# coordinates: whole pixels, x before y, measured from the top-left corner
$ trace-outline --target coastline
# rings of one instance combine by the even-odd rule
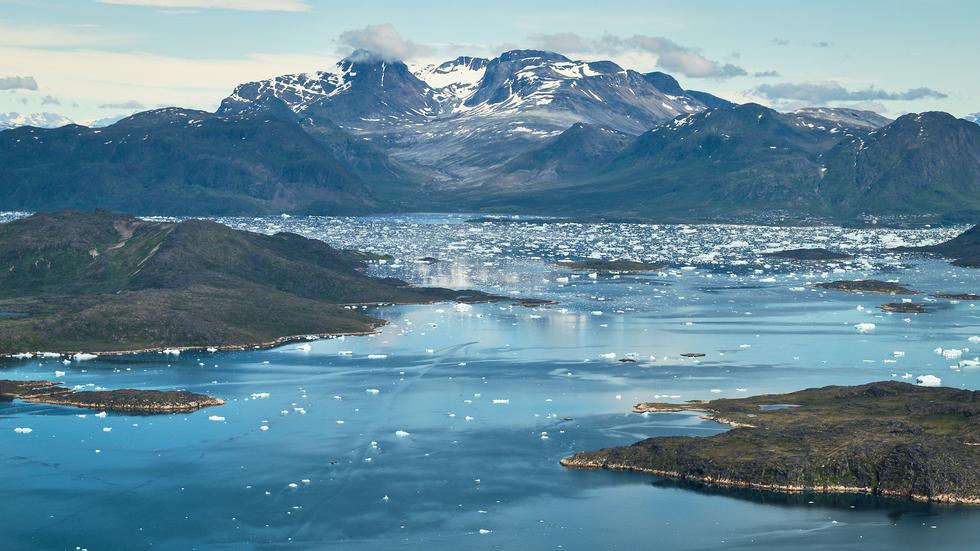
[[[646,473],[670,479],[695,482],[711,486],[761,490],[785,493],[815,493],[832,494],[836,493],[872,495],[895,498],[904,498],[919,502],[971,505],[980,505],[980,496],[967,497],[945,494],[932,496],[877,489],[868,487],[832,486],[810,486],[769,484],[738,480],[691,475],[673,471],[669,471],[620,463],[611,463],[578,459],[573,455],[560,459],[559,464],[567,468],[582,470],[596,470],[600,469]]]

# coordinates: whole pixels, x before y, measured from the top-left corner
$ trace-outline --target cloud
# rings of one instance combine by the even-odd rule
[[[763,71],[755,72],[753,76],[757,78],[779,77],[780,73],[775,70],[767,70]]]
[[[101,109],[142,109],[146,107],[143,104],[135,100],[128,100],[128,101],[116,103],[110,103],[100,104],[99,107]]]
[[[790,44],[789,40],[777,37],[772,39],[772,44],[776,46],[785,46]]]
[[[34,91],[38,90],[38,85],[34,77],[30,76],[9,76],[7,77],[0,77],[0,90],[30,90]]]
[[[264,11],[303,12],[310,11],[311,7],[302,0],[98,0],[105,4],[166,8],[213,8],[243,11]]]
[[[530,37],[537,47],[567,53],[610,55],[629,53],[647,53],[656,57],[656,65],[666,71],[694,78],[716,78],[720,79],[746,75],[745,69],[733,64],[720,62],[708,59],[698,49],[681,45],[667,38],[645,35],[636,35],[625,37],[607,34],[597,39],[584,38],[574,33],[559,33],[557,34],[537,34]]]
[[[372,57],[386,61],[403,61],[432,54],[434,50],[429,46],[413,42],[402,37],[390,23],[376,25],[368,25],[361,29],[345,31],[338,38],[339,43],[353,50],[360,50],[370,53]]]
[[[59,99],[51,95],[45,95],[41,101],[42,105],[62,105]]]
[[[169,56],[136,51],[108,51],[88,49],[62,49],[5,47],[0,44],[0,59],[5,70],[15,74],[31,74],[44,85],[45,91],[58,96],[70,95],[71,101],[80,105],[72,114],[79,119],[102,117],[105,113],[97,105],[119,103],[135,100],[145,105],[165,104],[213,110],[238,84],[267,78],[282,74],[304,72],[331,68],[338,57],[332,52],[308,53],[251,53],[238,58]]]
[[[818,48],[825,48],[830,46],[831,45],[829,42],[825,41],[818,41],[812,43],[812,46]]]
[[[38,25],[12,24],[0,21],[0,46],[52,48],[75,46],[88,46],[98,44],[114,43],[129,40],[129,36],[119,34],[94,26],[70,25]],[[4,58],[5,64],[9,60]]]
[[[849,91],[835,81],[809,81],[800,83],[790,83],[762,84],[754,89],[755,93],[770,100],[779,101],[801,101],[817,105],[835,101],[890,101],[895,100],[906,101],[931,98],[936,99],[946,98],[948,94],[926,87],[913,88],[902,92],[891,92],[872,87],[859,90]]]

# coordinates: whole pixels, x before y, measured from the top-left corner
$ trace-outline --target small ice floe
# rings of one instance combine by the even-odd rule
[[[307,343],[305,343],[301,345],[296,348],[301,351],[308,352],[312,349],[311,345]]]
[[[610,352],[608,353],[604,353],[599,355],[600,358],[607,359],[615,359],[618,355],[614,352]]]
[[[960,358],[962,356],[963,350],[959,349],[944,349],[940,348],[936,349],[941,356],[945,359],[951,360]]]
[[[214,353],[218,351],[218,348],[214,347],[208,347],[207,346],[206,351],[210,353]]]
[[[546,431],[542,431],[540,434],[540,439],[543,440],[548,440],[549,438],[548,434]]]
[[[866,333],[875,330],[877,324],[864,322],[865,323],[859,323],[854,325],[854,328],[860,333]]]
[[[980,336],[972,336],[968,338],[969,343],[970,342],[976,344],[980,343]]]
[[[713,393],[721,393],[722,391],[723,390],[719,389],[715,388],[717,389],[710,389],[710,392]]]
[[[491,533],[491,531],[490,529],[480,528],[479,530],[479,534],[487,534]]]
[[[338,355],[343,356],[351,356],[353,353],[353,351],[345,350],[341,351],[338,351]]]
[[[395,432],[395,436],[400,438],[404,438],[410,436],[410,433],[406,431],[402,430],[398,430],[396,431]]]
[[[596,316],[602,316],[603,314],[603,312],[599,310],[596,310],[591,312],[591,315]]]
[[[370,354],[366,357],[369,359],[383,359],[387,358],[387,354]]]
[[[894,351],[893,354],[893,356],[897,358],[906,356],[904,351]]]
[[[499,404],[497,405],[505,404],[509,404],[509,399],[492,399],[492,404]]]
[[[959,367],[964,368],[980,368],[980,358],[975,358],[972,360],[960,360]]]
[[[909,379],[913,377],[914,376],[910,373],[906,372],[900,377],[903,379]]]
[[[112,432],[112,427],[103,427],[102,430],[105,434],[106,433]]]
[[[941,386],[941,379],[933,375],[923,375],[917,377],[916,380],[917,384],[921,386],[932,387],[937,387]]]
[[[270,393],[266,392],[261,392],[257,393],[251,393],[250,398],[254,400],[259,399],[263,399],[268,398],[270,397]]]
[[[296,483],[289,483],[288,486],[291,489],[296,489],[300,486]]]
[[[222,422],[226,420],[224,416],[222,416],[213,415],[208,417],[209,422],[210,421],[217,422]]]
[[[260,425],[259,428],[259,430],[263,431],[267,431],[269,430],[269,426],[267,425]]]
[[[454,306],[454,310],[461,313],[467,313],[472,312],[473,308],[472,304],[462,303],[456,303]]]
[[[34,429],[27,427],[16,427],[18,428],[14,428],[14,432],[20,434],[28,434],[34,431],[32,430]]]
[[[72,362],[68,359],[65,359],[61,362],[65,365],[70,365],[71,363]]]
[[[56,371],[55,370],[54,375],[57,378],[64,377],[66,374],[66,372],[62,371]]]
[[[108,414],[104,411],[103,411],[96,414],[95,413],[95,417],[100,418],[106,418]]]
[[[380,390],[375,388],[368,388],[367,390],[366,388],[366,393],[374,395],[376,395],[380,393]]]
[[[85,353],[76,353],[71,357],[76,361],[84,361],[94,359],[99,356],[95,354]]]
[[[182,353],[180,349],[172,348],[167,348],[163,350],[162,349],[162,353],[166,355],[178,356]]]

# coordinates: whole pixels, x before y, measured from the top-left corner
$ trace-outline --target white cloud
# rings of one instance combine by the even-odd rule
[[[355,50],[364,50],[381,59],[389,61],[401,61],[410,60],[432,54],[434,49],[426,45],[413,42],[402,37],[390,23],[376,25],[368,25],[361,29],[345,31],[338,38],[339,43]]]
[[[753,92],[770,100],[777,101],[789,100],[807,102],[814,105],[822,105],[835,101],[909,101],[923,99],[942,99],[948,97],[945,93],[926,87],[913,88],[902,92],[892,92],[872,87],[856,90],[848,90],[837,81],[809,81],[797,83],[788,82],[773,84],[763,84],[755,88]]]
[[[331,68],[336,61],[334,55],[282,54],[268,54],[258,53],[235,59],[173,57],[141,52],[112,52],[86,49],[70,50],[53,50],[37,48],[0,47],[0,59],[4,60],[5,69],[17,74],[33,69],[38,80],[44,83],[45,90],[83,106],[71,115],[79,120],[103,116],[97,106],[136,101],[144,105],[173,105],[213,110],[240,83],[268,78],[281,74]],[[13,100],[0,95],[0,102]]]
[[[647,35],[635,35],[624,37],[608,34],[596,39],[585,38],[573,33],[531,35],[531,39],[538,47],[566,54],[570,53],[615,56],[621,58],[625,56],[653,56],[657,67],[669,72],[693,78],[715,78],[720,79],[746,75],[746,69],[733,64],[712,60],[703,55],[699,49],[681,45],[667,38]]]
[[[125,38],[118,34],[93,26],[34,25],[12,24],[0,21],[0,46],[38,47],[45,48],[80,46],[89,46],[117,42]],[[4,58],[4,66],[8,60]]]
[[[164,8],[213,8],[246,11],[268,11],[301,12],[310,11],[311,7],[302,0],[98,0],[102,3],[107,4],[153,7]]]

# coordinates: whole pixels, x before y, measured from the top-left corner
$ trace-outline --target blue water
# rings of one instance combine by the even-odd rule
[[[267,231],[286,229],[322,237],[335,244],[392,253],[398,260],[372,269],[418,283],[468,287],[559,300],[558,307],[531,309],[500,304],[459,307],[449,304],[373,308],[388,323],[377,336],[311,341],[307,352],[297,342],[271,350],[106,357],[64,365],[60,359],[6,360],[0,377],[57,379],[82,388],[181,388],[223,397],[227,405],[183,415],[135,416],[20,403],[0,403],[0,547],[7,549],[297,549],[318,548],[361,549],[768,549],[975,549],[980,508],[928,505],[859,496],[793,496],[682,485],[643,474],[564,470],[557,460],[574,451],[624,444],[659,435],[711,435],[726,429],[691,414],[634,415],[633,403],[745,396],[817,386],[936,375],[947,386],[980,389],[980,370],[961,368],[934,348],[960,349],[965,360],[980,353],[969,337],[980,333],[980,307],[920,296],[932,312],[913,316],[880,313],[875,306],[891,298],[811,289],[807,281],[869,277],[897,280],[928,293],[980,290],[980,271],[952,267],[940,260],[887,253],[884,245],[937,241],[956,229],[918,231],[592,225],[474,225],[454,216],[354,219],[227,219],[236,226]],[[600,255],[669,261],[678,269],[658,274],[579,277],[552,264],[564,258]],[[773,245],[843,244],[858,256],[852,262],[809,265],[769,262],[758,254]],[[427,254],[447,260],[430,266],[412,261]],[[682,359],[684,352],[704,352],[704,358]],[[863,334],[854,327],[861,322],[876,326]]]

